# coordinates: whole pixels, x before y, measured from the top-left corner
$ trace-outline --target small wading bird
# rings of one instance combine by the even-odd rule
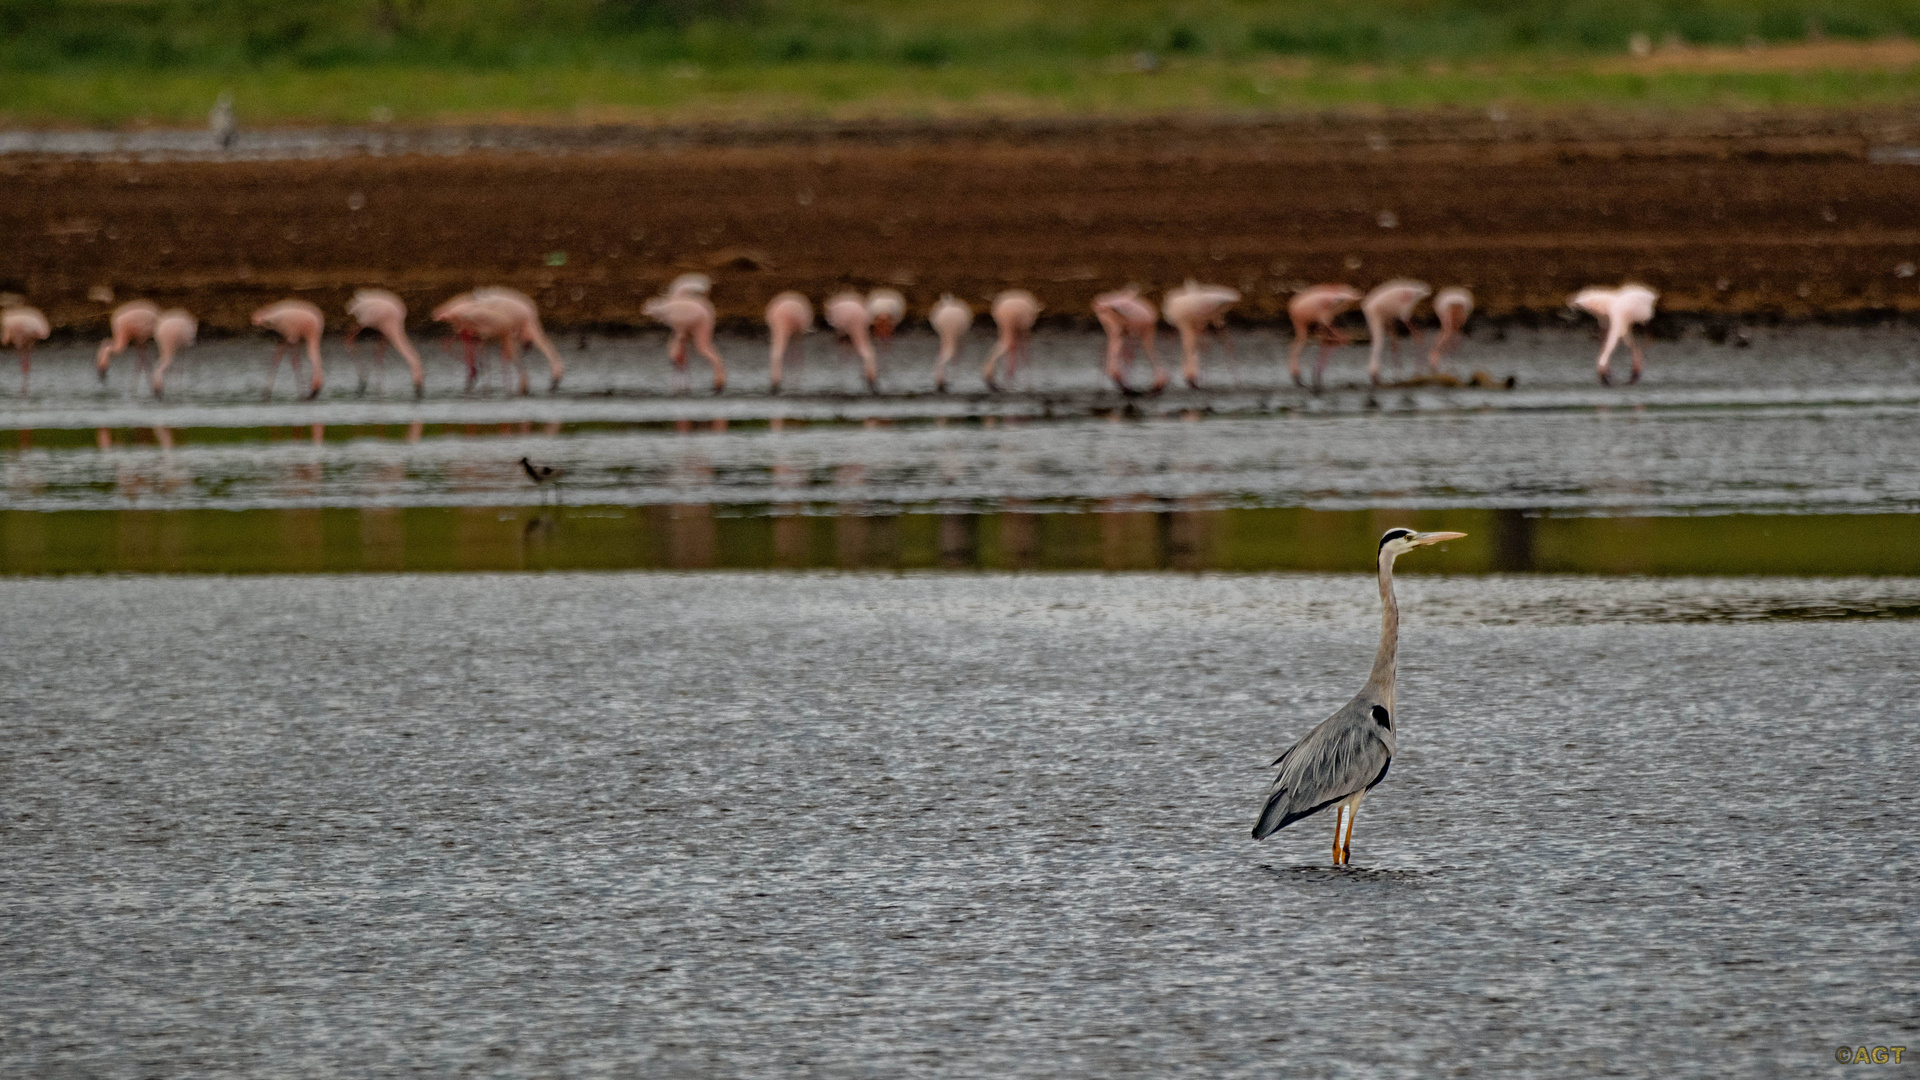
[[[218,96],[209,114],[209,134],[222,151],[231,151],[237,136],[237,125],[234,112],[232,93],[223,90]]]
[[[1222,286],[1200,284],[1189,278],[1183,287],[1167,291],[1162,300],[1162,314],[1166,321],[1179,332],[1183,356],[1182,376],[1189,387],[1199,388],[1199,343],[1201,335],[1211,328],[1221,335],[1221,342],[1226,343],[1224,332],[1226,312],[1242,298],[1237,290]]]
[[[872,315],[863,296],[857,292],[849,291],[837,294],[827,300],[824,306],[824,318],[840,337],[846,340],[860,358],[864,377],[870,392],[879,393],[877,359],[870,335]]]
[[[1360,293],[1349,286],[1337,284],[1325,284],[1310,287],[1296,294],[1289,302],[1288,309],[1295,337],[1289,351],[1289,371],[1295,385],[1305,385],[1301,373],[1300,358],[1306,344],[1314,335],[1314,327],[1320,327],[1320,348],[1314,364],[1313,382],[1316,387],[1320,385],[1330,349],[1333,344],[1345,345],[1350,339],[1334,325],[1334,318],[1363,298]]]
[[[939,340],[939,350],[934,374],[936,391],[946,392],[946,367],[957,353],[961,339],[971,327],[974,317],[972,307],[949,294],[943,294],[930,310],[929,321],[935,330]]]
[[[1004,355],[1007,359],[1007,377],[1011,382],[1020,363],[1028,359],[1032,332],[1041,306],[1031,293],[1020,289],[1004,290],[995,297],[990,311],[998,329],[998,337],[983,366],[982,378],[990,390],[1000,390],[995,378],[998,361]]]
[[[416,399],[423,395],[423,363],[405,333],[406,307],[397,295],[382,289],[370,288],[356,290],[346,309],[353,322],[345,339],[350,349],[361,330],[375,330],[381,335],[376,361],[384,367],[385,353],[389,344],[401,355],[408,365]],[[362,372],[361,383],[363,390],[366,380]]]
[[[110,340],[102,342],[96,354],[97,374],[102,384],[106,381],[109,363],[112,358],[130,347],[136,348],[136,374],[144,362],[144,345],[151,340],[160,315],[157,305],[145,300],[135,300],[122,304],[114,310],[110,319]]]
[[[1417,304],[1431,293],[1430,287],[1423,282],[1398,278],[1378,286],[1367,295],[1361,306],[1368,325],[1370,338],[1369,380],[1374,385],[1379,386],[1382,354],[1390,342],[1397,372],[1399,345],[1396,331],[1393,325],[1397,320],[1419,344],[1420,334],[1410,319]]]
[[[300,347],[304,344],[310,368],[310,388],[306,398],[316,398],[324,385],[320,341],[324,326],[324,319],[318,307],[306,301],[289,299],[277,302],[258,309],[252,316],[253,325],[267,328],[279,334],[282,340],[276,344],[270,366],[268,383],[263,396],[269,399],[283,354],[297,379],[297,358]]]
[[[46,340],[50,335],[50,323],[38,309],[22,305],[0,309],[0,347],[14,347],[18,352],[21,369],[21,395],[28,393],[32,350],[36,341]]]
[[[811,302],[799,292],[788,291],[777,294],[769,303],[765,312],[765,320],[770,330],[770,373],[771,393],[781,393],[785,356],[791,341],[813,329],[814,312]]]
[[[153,393],[156,398],[163,396],[163,385],[165,374],[178,354],[195,341],[197,334],[197,320],[183,309],[174,308],[163,312],[156,322],[153,338],[158,348],[158,359],[153,369],[151,383]]]
[[[524,472],[537,488],[544,488],[551,485],[556,494],[557,500],[560,481],[566,470],[547,465],[536,465],[524,456],[518,461]]]
[[[1473,294],[1466,287],[1452,286],[1440,290],[1436,296],[1433,305],[1440,324],[1440,330],[1428,358],[1431,371],[1438,374],[1442,358],[1453,350],[1464,337],[1463,330],[1474,308]]]
[[[1569,299],[1569,307],[1595,315],[1606,329],[1606,335],[1597,363],[1598,378],[1603,385],[1611,385],[1610,356],[1623,339],[1633,355],[1629,383],[1637,383],[1643,371],[1644,354],[1632,334],[1632,326],[1649,322],[1653,316],[1658,294],[1650,288],[1636,284],[1627,284],[1615,289],[1588,287]]]
[[[1371,675],[1359,694],[1279,756],[1273,764],[1279,769],[1251,835],[1259,841],[1293,822],[1338,804],[1332,854],[1333,865],[1347,866],[1354,817],[1365,793],[1384,779],[1396,749],[1395,672],[1399,617],[1392,577],[1394,559],[1410,550],[1465,536],[1456,532],[1417,533],[1403,527],[1386,531],[1378,548],[1378,580],[1383,609],[1382,631]]]
[[[1156,334],[1159,315],[1153,303],[1140,294],[1136,286],[1100,294],[1093,300],[1093,310],[1107,337],[1105,373],[1122,393],[1136,393],[1124,380],[1134,358],[1133,340],[1137,340],[1148,358],[1153,372],[1152,392],[1157,393],[1165,388],[1169,378],[1157,356]]]

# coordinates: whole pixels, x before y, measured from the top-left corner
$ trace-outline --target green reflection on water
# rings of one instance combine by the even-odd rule
[[[1135,570],[1366,570],[1379,533],[1394,525],[1468,532],[1469,537],[1408,560],[1405,570],[1444,572],[1528,571],[1615,574],[1920,575],[1920,546],[1908,543],[1920,515],[1732,515],[1685,517],[1553,518],[1500,510],[1328,511],[1301,509],[1211,509],[1092,513],[1026,512],[812,516],[769,512],[769,507],[687,506],[0,512],[0,573],[21,574],[109,572],[280,573],[287,572],[753,568]]]

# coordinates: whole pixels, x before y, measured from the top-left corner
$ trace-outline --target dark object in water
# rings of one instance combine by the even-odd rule
[[[1465,379],[1444,372],[1419,375],[1390,384],[1394,388],[1408,388],[1431,387],[1451,388],[1514,389],[1517,385],[1517,376],[1509,375],[1503,381],[1482,370],[1477,370]]]
[[[545,465],[535,465],[526,457],[522,457],[519,462],[527,476],[537,485],[543,485],[549,482],[557,483],[559,479],[565,475],[565,470]]]

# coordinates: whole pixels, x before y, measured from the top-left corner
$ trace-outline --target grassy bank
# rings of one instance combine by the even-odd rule
[[[1568,67],[1543,70],[1427,70],[1323,67],[1303,72],[1273,65],[1198,62],[1143,77],[1088,66],[923,72],[872,65],[791,65],[770,69],[658,73],[586,68],[492,72],[382,66],[315,71],[277,68],[230,73],[164,71],[0,74],[0,124],[199,125],[217,94],[231,92],[245,124],[504,121],[593,122],[681,122],[827,118],[1218,112],[1365,106],[1408,108],[1455,106],[1682,108],[1829,107],[1920,102],[1920,70],[1635,74]]]
[[[1920,53],[1905,42],[1920,34],[1920,3],[1888,0],[1550,3],[1527,0],[1356,0],[1352,3],[1130,2],[985,3],[884,0],[829,5],[808,0],[552,0],[546,3],[433,0],[329,0],[289,6],[238,0],[0,0],[0,122],[15,124],[199,124],[217,93],[232,92],[242,123],[436,121],[473,119],[652,120],[1256,110],[1288,107],[1462,105],[1680,107],[1887,104],[1920,100]]]

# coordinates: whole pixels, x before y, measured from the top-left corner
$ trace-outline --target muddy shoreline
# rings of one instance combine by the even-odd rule
[[[481,282],[512,284],[539,298],[553,327],[615,329],[645,325],[640,305],[677,272],[708,272],[722,317],[743,325],[783,288],[821,297],[842,287],[896,286],[919,311],[945,291],[976,303],[1009,286],[1033,290],[1053,319],[1081,318],[1093,294],[1131,281],[1157,291],[1191,276],[1241,289],[1240,320],[1277,322],[1294,287],[1330,279],[1367,286],[1396,275],[1474,287],[1483,316],[1524,321],[1554,317],[1568,293],[1584,285],[1638,278],[1662,291],[1662,312],[1681,321],[1858,320],[1920,313],[1920,115],[1873,113],[1497,118],[1481,114],[1261,119],[758,126],[732,129],[504,128],[387,132],[246,133],[232,154],[186,149],[119,148],[0,138],[0,232],[14,239],[0,268],[0,291],[21,294],[70,332],[94,333],[114,301],[142,295],[195,310],[212,332],[245,329],[251,308],[289,295],[311,299],[335,316],[354,287],[379,284],[401,293],[419,320],[438,299]]]

